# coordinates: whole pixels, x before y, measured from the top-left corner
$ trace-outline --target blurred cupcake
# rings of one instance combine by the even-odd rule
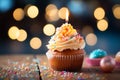
[[[106,51],[99,49],[95,49],[97,50],[92,51],[90,54],[89,58],[86,58],[86,63],[87,61],[88,65],[93,66],[100,66],[100,62],[103,57],[107,56],[107,55]]]
[[[105,57],[101,59],[100,63],[100,67],[103,72],[108,73],[112,72],[114,70],[116,63],[113,57],[109,56],[105,56]]]
[[[116,54],[115,59],[116,63],[116,67],[120,68],[120,51]]]
[[[56,32],[54,36],[52,37],[51,38],[48,45],[47,46],[49,50],[48,50],[46,54],[51,68],[58,71],[80,71],[82,66],[85,53],[84,49],[85,45],[85,42],[82,36],[80,36],[74,28],[73,30],[73,26],[71,24],[65,23],[67,24],[64,24],[60,27],[56,29]]]

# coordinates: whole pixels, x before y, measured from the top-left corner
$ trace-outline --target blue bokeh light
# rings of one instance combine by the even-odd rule
[[[0,12],[5,12],[9,10],[13,7],[13,0],[0,0]]]
[[[86,8],[85,4],[83,2],[79,1],[72,1],[68,3],[68,7],[73,14],[79,16],[77,15],[81,15],[85,12]]]

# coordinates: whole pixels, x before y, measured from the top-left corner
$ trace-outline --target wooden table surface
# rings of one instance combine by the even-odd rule
[[[84,61],[83,68],[82,66],[82,71],[80,72],[72,72],[60,71],[56,71],[52,70],[49,66],[49,64],[47,60],[47,57],[44,55],[36,55],[37,57],[37,59],[33,58],[33,55],[1,55],[0,58],[0,80],[39,80],[39,79],[40,75],[42,77],[42,80],[120,80],[120,68],[115,68],[112,73],[106,73],[102,72],[102,70],[98,67],[92,67],[88,66],[86,62],[85,63],[85,59]],[[41,75],[40,74],[39,76],[39,71],[37,67],[36,66],[36,62],[40,63],[39,64],[39,68],[40,68]]]

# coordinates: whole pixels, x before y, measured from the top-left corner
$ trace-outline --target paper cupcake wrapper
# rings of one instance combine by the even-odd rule
[[[55,55],[48,53],[46,53],[50,66],[52,69],[60,71],[77,71],[81,70],[81,68],[83,63],[84,55],[86,54],[81,53],[83,54],[78,54],[80,53],[73,55]]]
[[[86,58],[86,63],[91,66],[100,66],[100,64],[101,58],[95,59]]]

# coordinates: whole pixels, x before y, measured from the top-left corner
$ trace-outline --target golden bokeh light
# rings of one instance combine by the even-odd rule
[[[33,5],[32,5],[28,7],[27,11],[27,15],[31,18],[36,18],[38,16],[39,12],[38,7]]]
[[[88,26],[84,26],[82,30],[82,34],[85,36],[90,33],[93,33],[93,28],[91,26],[87,25]]]
[[[55,26],[51,24],[46,24],[43,29],[44,34],[48,36],[50,36],[54,34],[55,32]]]
[[[59,10],[58,14],[61,19],[66,19],[66,14],[68,11],[68,16],[69,14],[69,9],[67,7],[63,7]]]
[[[48,22],[51,22],[59,20],[59,18],[57,14],[53,15],[55,13],[52,14],[53,16],[45,14],[45,17]],[[56,16],[55,17],[55,15],[56,15]]]
[[[46,20],[50,22],[55,21],[57,21],[59,18],[58,14],[58,10],[56,6],[53,4],[49,4],[46,8],[46,12],[45,16]]]
[[[13,17],[16,21],[20,21],[21,20],[24,18],[24,10],[22,8],[19,8],[15,9],[13,13]]]
[[[107,30],[108,26],[108,22],[104,19],[103,19],[97,22],[97,27],[100,31],[104,31]]]
[[[41,47],[42,43],[40,39],[41,38],[35,37],[30,40],[30,44],[31,48],[35,49],[39,49]]]
[[[17,39],[17,40],[21,42],[26,40],[27,36],[27,32],[25,30],[21,29],[19,31],[19,35]]]
[[[94,13],[94,17],[98,20],[103,19],[105,15],[105,12],[103,8],[99,7],[95,9]]]
[[[87,45],[92,46],[94,46],[97,42],[97,37],[94,33],[90,33],[86,36],[85,40],[86,38],[86,41]]]
[[[19,30],[16,26],[12,26],[8,31],[8,36],[13,40],[17,39],[19,35]]]
[[[117,4],[113,6],[113,12],[114,16],[116,19],[120,19],[120,5],[118,4]]]
[[[51,11],[53,9],[57,9],[56,5],[52,4],[49,4],[46,8],[46,12]]]

